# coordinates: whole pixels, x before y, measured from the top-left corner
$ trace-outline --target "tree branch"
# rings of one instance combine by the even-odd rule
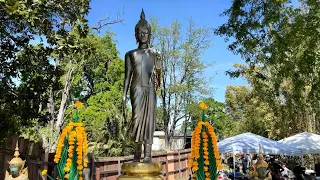
[[[190,116],[184,115],[180,117],[175,120],[174,119],[174,123],[176,123],[183,118],[188,118]]]
[[[124,13],[124,9],[123,7],[122,13],[121,17],[118,12],[117,15],[116,19],[115,19],[111,21],[110,22],[110,17],[104,18],[106,19],[99,20],[98,25],[94,27],[92,27],[92,30],[96,30],[99,34],[101,30],[101,29],[106,26],[114,24],[120,23],[124,25],[123,23],[124,19],[123,20]]]

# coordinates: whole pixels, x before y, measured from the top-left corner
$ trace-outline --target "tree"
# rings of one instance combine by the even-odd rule
[[[203,71],[208,65],[201,60],[201,55],[210,45],[210,28],[196,28],[194,22],[190,20],[184,36],[181,32],[182,30],[182,25],[177,21],[173,22],[170,27],[160,27],[158,24],[157,19],[152,19],[151,22],[153,36],[150,43],[156,48],[161,51],[161,57],[163,61],[162,76],[162,87],[159,92],[161,105],[164,131],[165,131],[165,138],[166,146],[170,147],[172,143],[172,138],[178,121],[190,118],[190,114],[185,109],[187,104],[191,104],[195,99],[197,94],[206,93],[208,89],[205,88],[206,83],[205,78],[201,77]]]
[[[203,99],[203,102],[207,105],[207,109],[205,110],[206,118],[215,129],[216,135],[220,138],[225,138],[231,136],[229,135],[233,135],[232,131],[234,130],[233,124],[234,120],[230,118],[226,112],[226,106],[224,103],[216,101],[212,98],[211,97]],[[191,113],[191,123],[188,123],[189,125],[188,129],[191,133],[197,124],[202,118],[202,111],[199,107],[199,103],[192,103],[194,104],[190,105],[188,111],[192,112]]]
[[[56,54],[61,55],[65,53],[66,48],[61,48],[61,44],[68,44],[69,40],[67,29],[74,26],[83,37],[87,31],[87,22],[84,16],[88,13],[89,1],[83,0],[69,2],[47,1],[25,1],[11,0],[9,1],[0,1],[0,40],[1,53],[0,56],[0,79],[1,77],[0,90],[1,94],[0,99],[1,106],[0,113],[2,120],[0,127],[3,129],[8,129],[1,138],[13,133],[19,133],[21,127],[30,125],[35,118],[46,119],[41,113],[46,107],[48,97],[48,93],[45,92],[47,87],[57,88],[58,84],[57,80],[61,74],[59,67],[55,68],[49,60],[54,50]],[[41,43],[36,46],[30,45],[30,41],[36,38],[41,38]]]
[[[0,113],[5,119],[0,125],[5,128],[9,129],[8,134],[13,132],[20,133],[18,127],[25,126],[22,128],[35,127],[43,142],[43,146],[46,152],[51,152],[55,151],[57,140],[62,126],[65,120],[65,114],[68,107],[72,106],[74,99],[70,96],[70,92],[80,92],[76,90],[71,91],[79,77],[77,73],[82,73],[83,65],[88,62],[88,58],[92,53],[96,53],[96,48],[97,44],[93,44],[93,41],[89,41],[91,37],[87,37],[89,31],[94,30],[99,30],[106,25],[113,24],[123,21],[123,19],[118,18],[112,22],[107,19],[100,21],[97,27],[88,27],[86,17],[89,7],[89,1],[85,0],[69,1],[62,2],[54,1],[21,1],[13,0],[11,1],[0,1],[1,9],[1,23],[0,27],[1,31],[1,49],[0,62],[4,68],[0,70],[1,84],[1,106]],[[35,38],[40,38],[40,43],[36,45],[32,45],[30,41]]]
[[[224,138],[228,137],[233,133],[231,132],[233,129],[233,119],[232,119],[227,115],[226,110],[226,104],[221,102],[216,101],[212,98],[208,98],[203,101],[207,104],[207,110],[206,114],[208,115],[207,119],[208,119],[210,123],[215,129],[215,131],[218,137],[220,138]]]
[[[269,111],[268,106],[262,101],[253,95],[252,89],[245,86],[227,86],[226,93],[226,113],[234,123],[233,122],[234,130],[234,134],[233,135],[242,133],[246,132],[250,132],[256,134],[267,137],[269,137],[268,131],[270,130],[270,124],[273,119],[273,113]]]
[[[75,77],[74,72],[78,69],[88,68],[88,66],[84,67],[83,68],[83,64],[87,61],[89,56],[93,53],[96,53],[96,49],[92,47],[97,44],[91,44],[85,40],[82,31],[79,31],[79,27],[72,27],[69,33],[71,42],[65,44],[61,44],[59,48],[61,49],[65,49],[69,50],[67,56],[63,56],[63,60],[60,60],[61,56],[56,57],[57,59],[56,63],[61,61],[61,64],[66,67],[65,71],[64,82],[64,86],[61,99],[60,106],[55,124],[56,129],[59,130],[64,121],[64,116],[66,109],[68,99],[70,95],[70,89],[72,85],[73,81]],[[107,25],[114,24],[118,23],[124,20],[118,17],[117,19],[109,22],[109,18],[107,18],[98,22],[98,27],[93,27],[87,29],[89,30],[95,30],[100,31],[101,28]],[[94,82],[88,83],[88,87],[90,90],[94,90]],[[86,78],[91,77],[87,73]],[[90,74],[90,71],[85,72]],[[113,57],[115,57],[114,55],[113,53]],[[89,80],[91,79],[86,79]]]
[[[241,55],[245,59],[246,65],[237,65],[239,70],[229,73],[234,77],[241,75],[247,79],[253,88],[253,92],[259,99],[266,103],[278,118],[273,119],[270,131],[270,136],[278,139],[302,131],[319,131],[319,106],[317,102],[319,101],[319,67],[318,63],[319,59],[319,32],[317,28],[320,22],[320,4],[315,1],[301,1],[301,7],[295,7],[288,1],[269,1],[261,0],[257,1],[249,0],[244,1],[238,0],[233,2],[232,6],[222,14],[229,17],[229,21],[215,30],[218,35],[225,35],[227,40],[232,37],[236,38],[229,46],[230,50]]]
[[[82,64],[81,68],[76,68],[74,74],[70,92],[70,98],[67,102],[72,104],[72,101],[79,100],[85,103],[86,107],[80,111],[80,120],[84,123],[88,137],[90,153],[92,151],[95,155],[114,156],[129,155],[133,150],[132,142],[126,138],[127,121],[125,123],[120,110],[121,104],[122,90],[124,75],[124,61],[118,56],[118,52],[111,33],[107,33],[102,37],[90,33],[87,38],[83,40],[86,43],[94,50]],[[66,109],[67,114],[66,118],[69,122],[72,118],[68,112],[72,111],[72,106]]]

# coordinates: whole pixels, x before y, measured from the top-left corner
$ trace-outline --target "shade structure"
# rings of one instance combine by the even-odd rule
[[[301,150],[297,149],[297,148],[286,145],[277,141],[272,140],[252,133],[247,132],[242,134],[227,138],[219,142],[218,143],[219,152],[222,153],[232,153],[236,154],[241,153],[247,153],[247,154],[251,153],[258,154],[259,152],[259,145],[261,145],[263,154],[284,155],[297,156],[301,156]]]
[[[308,132],[304,132],[286,138],[279,141],[280,142],[287,145],[295,147],[301,150],[303,154],[320,154],[320,135]]]

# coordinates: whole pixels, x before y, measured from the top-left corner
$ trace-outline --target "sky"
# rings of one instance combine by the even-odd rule
[[[202,26],[216,28],[227,21],[227,17],[221,17],[220,15],[223,11],[231,6],[231,0],[169,0],[97,0],[91,0],[90,5],[91,8],[87,17],[91,26],[96,26],[99,20],[109,17],[111,21],[117,18],[117,13],[124,20],[123,23],[113,24],[103,29],[100,33],[102,36],[108,30],[115,33],[114,39],[118,42],[116,44],[120,57],[124,59],[124,54],[128,51],[136,48],[137,47],[134,35],[134,28],[140,17],[141,10],[143,8],[148,21],[150,16],[159,18],[159,26],[166,26],[170,25],[172,21],[179,20],[185,28],[188,18],[192,18],[198,27],[204,27]],[[210,87],[214,89],[213,95],[216,101],[224,102],[225,98],[225,90],[228,85],[247,85],[247,81],[241,78],[231,79],[225,73],[225,71],[232,69],[233,63],[242,63],[244,62],[239,55],[236,55],[227,49],[229,43],[224,41],[223,37],[213,35],[212,40],[212,46],[203,53],[202,60],[210,63],[214,62],[214,66],[206,69],[203,76],[209,77],[213,77],[213,79],[210,83]]]

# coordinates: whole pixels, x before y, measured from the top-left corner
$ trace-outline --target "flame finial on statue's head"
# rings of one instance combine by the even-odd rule
[[[23,160],[18,156],[20,156],[18,142],[17,140],[15,151],[14,154],[14,158],[8,163],[11,165],[17,165],[21,166],[23,164]]]
[[[256,170],[259,171],[256,173],[260,174],[259,170],[261,167],[265,169],[262,169],[264,172],[268,166],[268,163],[265,162],[263,156],[262,148],[262,144],[260,142],[259,149],[258,160],[255,164],[255,166],[254,164]],[[264,176],[266,175],[261,175]]]
[[[262,145],[260,143],[259,145],[259,152],[258,157],[259,159],[263,159],[262,149]]]
[[[145,14],[143,9],[142,7],[141,16],[140,14],[140,19],[144,19],[145,21]]]
[[[15,154],[14,152],[14,157],[17,158],[20,156],[19,149],[18,140],[16,143]]]

